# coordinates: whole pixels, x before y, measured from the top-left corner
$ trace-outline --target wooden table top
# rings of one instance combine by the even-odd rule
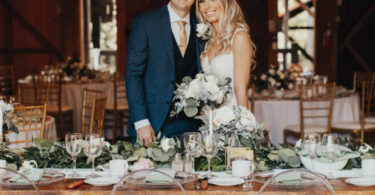
[[[45,186],[39,188],[42,194],[54,194],[63,195],[67,194],[84,195],[105,195],[110,194],[113,186],[103,187],[97,187],[86,184],[84,184],[77,188],[72,190],[67,189],[65,186],[73,180],[66,179],[60,182]],[[185,189],[189,195],[210,195],[214,194],[225,195],[256,195],[262,184],[260,183],[254,183],[254,189],[250,191],[246,191],[242,189],[242,186],[224,187],[209,185],[207,190],[195,190],[195,183],[191,183],[184,186]],[[342,180],[330,180],[331,183],[335,189],[337,194],[344,195],[360,194],[369,195],[375,195],[375,187],[359,187],[347,184]],[[141,188],[130,184],[126,184],[120,194],[139,195],[154,195],[183,194],[177,187],[172,189],[151,189]],[[303,189],[292,193],[283,189],[273,189],[269,194],[307,194],[323,194],[327,194],[321,186],[315,186]],[[27,195],[38,194],[29,189],[11,189],[0,186],[0,195]]]

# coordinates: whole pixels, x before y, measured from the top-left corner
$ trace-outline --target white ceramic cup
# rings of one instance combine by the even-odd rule
[[[2,168],[6,168],[6,161],[4,160],[0,160],[0,167]],[[2,169],[0,169],[0,174],[4,174],[6,171]]]
[[[233,160],[232,163],[232,174],[233,176],[244,177],[248,177],[253,170],[254,172],[254,165],[250,163],[252,162],[248,160],[239,159],[241,160]]]
[[[127,160],[117,159],[116,160],[112,160],[109,162],[109,166],[111,171],[112,177],[117,178],[121,177],[122,176],[128,172],[128,162]]]
[[[362,175],[365,176],[375,176],[375,159],[363,159],[362,162]]]

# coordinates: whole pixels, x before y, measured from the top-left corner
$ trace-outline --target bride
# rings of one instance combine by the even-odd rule
[[[212,74],[222,77],[228,77],[232,78],[231,86],[234,91],[230,100],[225,104],[226,106],[237,105],[249,108],[247,91],[250,78],[251,67],[254,61],[255,47],[249,35],[249,28],[245,21],[242,11],[236,0],[197,0],[196,4],[197,8],[197,17],[200,22],[208,26],[209,26],[209,38],[205,46],[204,52],[201,55],[202,68],[205,73]]]

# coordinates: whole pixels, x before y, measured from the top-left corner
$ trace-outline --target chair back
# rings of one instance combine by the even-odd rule
[[[375,83],[372,81],[364,81],[362,82],[361,93],[361,114],[360,118],[361,128],[361,144],[364,144],[365,125],[365,121],[366,117],[375,115],[375,91],[374,86],[375,88]]]
[[[90,132],[88,133],[92,134],[94,133],[98,134],[103,135],[104,115],[105,117],[106,104],[107,98],[104,94],[104,97],[95,98],[92,106],[92,110],[90,124],[90,129],[89,127]]]
[[[362,83],[365,81],[369,81],[374,82],[375,78],[375,73],[371,72],[354,72],[353,85],[353,91],[357,91],[361,89],[362,87]]]
[[[125,189],[125,184],[129,183],[126,181],[130,180],[134,183],[140,184],[142,187],[142,183],[145,178],[145,175],[153,174],[157,174],[161,176],[158,177],[165,177],[170,179],[173,181],[173,185],[177,186],[184,195],[187,195],[187,193],[182,185],[179,181],[162,171],[154,169],[140,169],[124,175],[117,184],[114,185],[112,191],[111,190],[111,195],[124,194],[124,192],[129,189]]]
[[[298,194],[302,192],[305,194],[326,194],[337,195],[333,187],[329,182],[324,176],[314,172],[312,172],[306,169],[290,169],[274,175],[269,179],[265,182],[258,192],[257,195],[266,194]]]
[[[24,145],[27,146],[31,144],[33,138],[43,138],[44,136],[45,125],[46,119],[47,105],[33,106],[21,106],[15,107],[12,115],[11,120],[18,130],[19,134],[9,133],[7,136],[9,140],[9,147],[15,147],[11,144],[15,144],[18,146]]]
[[[96,112],[98,117],[102,115],[98,114],[102,110],[103,102],[104,97],[106,100],[106,96],[103,91],[87,89],[84,89],[83,102],[82,110],[81,127],[81,132],[84,133],[91,133],[95,130],[100,130],[101,125],[101,132],[102,130],[102,124],[94,122],[96,118],[95,113]],[[105,109],[105,105],[106,101],[104,101],[104,111]],[[104,113],[103,115],[103,122],[104,120]],[[95,126],[99,126],[97,129]]]
[[[4,66],[0,66],[0,96],[8,96],[15,95],[16,93],[16,88],[14,74],[14,70],[12,65],[8,65]]]
[[[28,84],[19,84],[18,87],[18,103],[25,106],[40,105],[44,105],[45,103],[48,107],[49,91],[50,90],[49,86],[39,86]]]
[[[299,86],[300,94],[299,106],[300,112],[300,135],[302,140],[304,136],[305,123],[313,123],[312,120],[314,120],[314,122],[319,119],[324,121],[326,119],[327,128],[327,132],[331,132],[331,124],[333,105],[333,100],[334,102],[336,83],[331,83],[321,84],[307,84]]]
[[[117,106],[123,104],[128,104],[126,94],[125,80],[123,75],[121,74],[123,73],[116,72],[114,76],[114,109],[117,110]]]
[[[58,107],[60,112],[61,112],[62,102],[62,75],[58,73],[50,73],[52,74],[39,75],[35,75],[34,78],[34,85],[40,87],[49,87],[48,100],[48,106],[53,107]]]

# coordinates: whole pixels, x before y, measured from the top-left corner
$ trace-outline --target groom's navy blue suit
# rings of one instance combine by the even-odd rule
[[[190,22],[191,26],[191,31],[188,46],[184,57],[181,55],[171,29],[171,25],[167,6],[163,6],[162,8],[142,15],[135,18],[133,23],[131,35],[129,40],[126,69],[126,81],[127,95],[130,112],[130,118],[128,132],[134,142],[137,135],[134,123],[144,119],[148,119],[156,134],[160,131],[168,137],[179,135],[184,132],[191,131],[195,131],[199,128],[200,122],[194,119],[191,119],[181,114],[178,117],[170,118],[169,113],[173,105],[173,92],[176,87],[175,83],[180,83],[184,76],[192,76],[201,71],[200,60],[200,52],[202,49],[202,45],[195,36],[195,31],[197,22],[195,17],[191,16]]]

